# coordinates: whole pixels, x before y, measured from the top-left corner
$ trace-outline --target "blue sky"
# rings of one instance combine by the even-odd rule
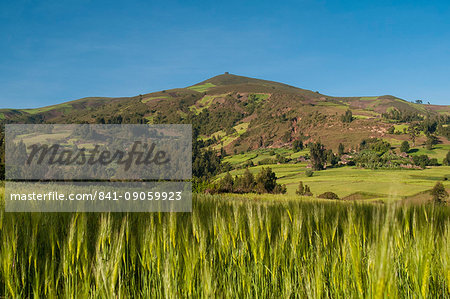
[[[450,1],[216,1],[157,1],[18,0],[0,2],[0,108],[25,108],[49,105],[89,96],[130,96],[165,89],[187,86],[224,72],[277,81],[335,96],[362,96],[390,94],[409,100],[421,99],[436,104],[450,104]]]

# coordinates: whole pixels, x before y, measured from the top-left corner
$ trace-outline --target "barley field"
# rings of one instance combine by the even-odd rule
[[[448,207],[437,205],[410,206],[392,203],[382,204],[299,199],[236,198],[226,195],[198,195],[194,197],[192,213],[47,213],[6,213],[0,206],[0,298],[155,298],[215,297],[224,298],[450,298],[450,212]]]

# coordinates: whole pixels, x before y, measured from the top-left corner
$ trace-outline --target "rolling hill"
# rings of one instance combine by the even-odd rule
[[[393,121],[382,117],[382,114],[395,110],[413,115],[417,114],[423,116],[450,115],[450,106],[429,105],[412,103],[390,95],[357,97],[335,97],[275,82],[228,74],[226,73],[209,79],[189,87],[166,90],[131,97],[117,98],[92,97],[34,109],[0,109],[0,122],[64,123],[192,123],[199,137],[204,140],[210,139],[211,147],[218,149],[222,147],[229,153],[245,152],[261,148],[278,148],[289,145],[295,140],[300,139],[306,142],[319,140],[328,147],[336,150],[340,141],[348,148],[355,147],[362,139],[372,137],[383,137],[395,145],[407,139],[407,134],[402,134],[402,125],[396,125],[396,134],[388,134],[388,129],[393,126]],[[355,120],[350,123],[343,123],[340,116],[350,109]],[[449,142],[441,138],[441,143]]]

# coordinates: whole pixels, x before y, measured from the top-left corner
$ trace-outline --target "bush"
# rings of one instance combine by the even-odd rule
[[[348,123],[352,122],[354,118],[353,118],[351,110],[347,110],[344,115],[341,115],[341,121],[344,123]]]
[[[298,190],[296,190],[296,194],[299,195],[308,196],[312,196],[312,194],[308,185],[303,185],[303,182],[301,181],[300,180]]]
[[[438,144],[438,140],[436,136],[432,135],[428,135],[430,136],[427,136],[426,145],[426,147],[428,150],[432,150],[434,145]]]
[[[257,191],[259,193],[272,193],[277,186],[276,179],[277,179],[275,174],[272,170],[272,169],[268,167],[266,168],[263,167],[256,177]],[[280,190],[275,190],[278,191]]]
[[[401,152],[406,153],[410,150],[410,147],[408,141],[403,141],[401,145],[400,150]]]
[[[360,150],[371,150],[375,152],[380,155],[390,150],[391,146],[387,141],[381,139],[375,138],[370,138],[366,139],[363,139],[360,144]]]
[[[314,173],[312,170],[308,169],[305,171],[305,176],[308,177],[312,177]]]
[[[338,155],[341,156],[345,153],[345,149],[343,144],[341,142],[338,147]]]
[[[413,156],[413,161],[416,166],[419,166],[424,169],[426,166],[430,165],[430,160],[428,156],[426,155],[420,155],[418,156]]]
[[[449,166],[450,164],[450,150],[449,150],[446,156],[443,160],[443,165]]]
[[[303,145],[302,141],[298,140],[296,140],[292,143],[292,147],[294,152],[298,152],[303,149]]]
[[[332,192],[326,192],[324,193],[319,195],[318,198],[327,199],[339,199],[338,195]]]
[[[445,188],[441,182],[437,182],[431,191],[431,195],[433,196],[433,200],[440,203],[441,202],[446,198],[449,196],[449,195]]]

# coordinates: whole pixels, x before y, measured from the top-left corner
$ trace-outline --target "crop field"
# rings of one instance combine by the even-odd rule
[[[208,297],[257,298],[406,298],[448,298],[450,282],[450,212],[447,207],[435,205],[409,206],[405,205],[287,199],[283,196],[268,197],[219,195],[199,195],[194,197],[192,213],[81,213],[14,213],[5,213],[0,208],[0,297],[43,298],[163,298]]]
[[[407,196],[411,196],[431,189],[437,181],[441,181],[446,177],[450,177],[450,166],[430,167],[424,170],[416,169],[382,170],[361,169],[349,166],[316,171],[312,177],[305,176],[306,163],[299,163],[297,164],[275,164],[254,166],[249,168],[250,172],[256,175],[262,167],[270,167],[275,173],[278,179],[277,182],[281,184],[287,184],[287,195],[294,195],[300,181],[310,186],[312,192],[315,196],[328,191],[336,193],[340,198],[356,193],[361,192],[374,194],[373,199],[394,200],[401,199]],[[244,169],[229,171],[232,176],[244,174]],[[450,188],[450,181],[444,181],[445,188]],[[237,158],[243,159],[243,155],[237,155],[233,161],[239,161]]]

